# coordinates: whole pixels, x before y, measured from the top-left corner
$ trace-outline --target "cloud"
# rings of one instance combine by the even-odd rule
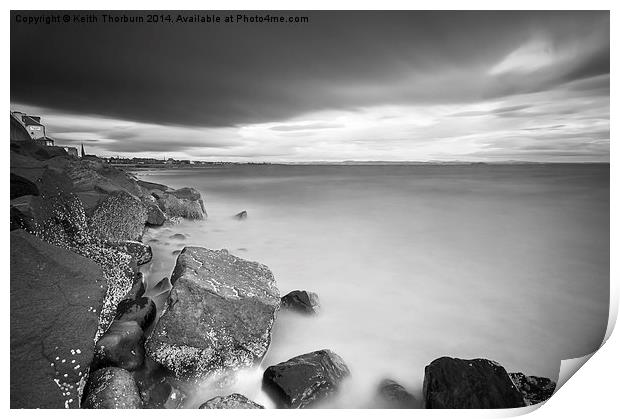
[[[468,158],[490,159],[526,153],[531,160],[551,159],[547,148],[535,148],[529,141],[551,141],[559,159],[608,160],[609,100],[609,12],[318,12],[309,12],[309,25],[78,25],[11,25],[11,106],[42,115],[51,135],[70,146],[84,142],[101,155],[149,155],[226,160],[268,159],[274,161],[349,160],[422,160]],[[571,139],[563,142],[553,137],[552,133]],[[23,51],[37,50],[36,57]]]

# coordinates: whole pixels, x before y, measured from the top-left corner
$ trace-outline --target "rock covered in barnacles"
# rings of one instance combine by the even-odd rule
[[[137,385],[131,373],[123,369],[111,367],[98,370],[90,374],[89,378],[84,391],[84,398],[81,407],[88,409],[137,409],[142,408],[142,402]]]
[[[264,409],[263,406],[250,400],[246,397],[242,395],[237,393],[232,394],[224,397],[218,396],[209,400],[201,405],[198,409]]]
[[[178,376],[201,376],[212,371],[249,366],[264,356],[270,343],[272,325],[280,302],[273,274],[266,266],[236,257],[223,250],[213,250],[197,247],[185,247],[178,258],[171,279],[173,286],[160,319],[147,343],[147,351],[151,358]]]

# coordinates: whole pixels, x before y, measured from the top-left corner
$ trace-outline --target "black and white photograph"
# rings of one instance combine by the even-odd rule
[[[610,10],[18,10],[27,4],[14,4],[10,13],[10,158],[10,302],[10,409],[503,409],[513,417],[544,405],[562,385],[564,360],[586,359],[604,344],[615,321],[610,265]],[[578,403],[593,403],[597,389]]]

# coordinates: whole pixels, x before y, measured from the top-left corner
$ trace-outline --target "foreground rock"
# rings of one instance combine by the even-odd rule
[[[106,286],[100,266],[92,261],[71,251],[48,244],[22,230],[16,230],[10,233],[10,299],[11,303],[10,326],[10,408],[77,408],[79,404],[78,388],[93,357],[93,342],[98,328],[98,317]]]
[[[115,320],[95,345],[95,358],[92,368],[94,370],[106,367],[118,367],[130,371],[136,370],[143,364],[144,358],[144,334],[142,329],[136,321],[121,321]]]
[[[284,308],[306,314],[318,314],[320,307],[318,295],[313,292],[296,290],[289,293],[281,299],[282,308]]]
[[[200,376],[215,370],[249,366],[264,356],[270,343],[270,336],[276,310],[279,306],[279,296],[272,273],[266,266],[238,258],[223,250],[216,251],[198,247],[185,247],[178,257],[171,279],[173,287],[166,303],[166,308],[147,343],[147,353],[156,361],[178,376]]]
[[[209,400],[200,406],[199,409],[264,409],[263,406],[252,401],[240,394],[236,393],[223,397],[219,396]]]
[[[85,396],[82,404],[82,408],[91,409],[138,409],[142,407],[142,403],[137,386],[131,373],[121,368],[104,368],[91,373],[87,384],[85,388]]]
[[[495,362],[484,359],[477,359],[467,360],[447,357],[443,357],[435,360],[425,368],[423,391],[426,408],[467,409],[481,409],[515,408],[525,406],[524,398],[511,380],[504,368]]]
[[[305,408],[336,392],[341,381],[350,374],[349,369],[338,355],[329,350],[321,350],[295,357],[289,360],[266,369],[263,376],[263,385],[279,406],[289,408]]]
[[[541,403],[549,399],[553,394],[556,387],[556,383],[548,378],[532,376],[526,376],[521,373],[508,373],[511,379],[523,396],[527,405],[531,405]]]
[[[392,380],[386,379],[381,382],[379,386],[378,393],[385,408],[408,409],[419,408],[419,403],[411,393],[407,392],[403,386]]]

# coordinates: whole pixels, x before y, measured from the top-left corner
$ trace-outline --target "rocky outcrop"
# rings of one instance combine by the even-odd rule
[[[242,395],[237,393],[234,393],[225,397],[219,396],[209,400],[201,405],[198,409],[264,409],[263,406],[252,401]]]
[[[282,297],[281,301],[282,307],[289,310],[311,315],[314,314],[318,314],[320,307],[318,295],[314,292],[295,290]]]
[[[173,285],[164,310],[147,344],[147,352],[156,361],[178,376],[200,376],[216,370],[249,366],[264,356],[269,345],[275,313],[279,306],[279,296],[272,273],[266,266],[241,259],[230,254],[225,250],[213,250],[197,247],[185,247],[178,258],[171,279]]]
[[[329,350],[321,350],[298,356],[266,369],[263,376],[263,386],[272,396],[279,406],[289,408],[303,408],[308,407],[317,402],[336,392],[342,380],[351,373],[340,356]]]
[[[10,299],[11,303],[10,324],[10,408],[77,408],[79,404],[79,389],[93,357],[93,343],[98,327],[98,317],[106,289],[101,267],[91,260],[66,249],[51,245],[22,230],[14,230],[10,236]]]
[[[523,396],[527,405],[531,405],[541,403],[549,399],[553,394],[556,387],[556,383],[548,378],[533,376],[526,376],[521,373],[508,373],[511,379]]]
[[[138,369],[142,364],[144,360],[144,334],[142,329],[136,321],[121,321],[115,320],[95,345],[95,358],[91,370],[95,370],[106,367],[118,367],[130,371]]]
[[[425,369],[423,388],[425,407],[435,409],[439,408],[452,409],[491,409],[524,407],[525,403],[522,395],[512,382],[508,374],[503,367],[495,362],[484,359],[474,359],[468,360],[444,357],[432,361]]]
[[[123,369],[110,367],[95,371],[90,376],[84,392],[85,396],[82,405],[83,408],[92,409],[138,409],[142,407],[142,403],[136,383],[131,373]]]
[[[419,403],[412,394],[408,392],[404,387],[393,380],[385,379],[379,384],[378,393],[381,399],[380,403],[382,408],[405,409],[419,408]]]

